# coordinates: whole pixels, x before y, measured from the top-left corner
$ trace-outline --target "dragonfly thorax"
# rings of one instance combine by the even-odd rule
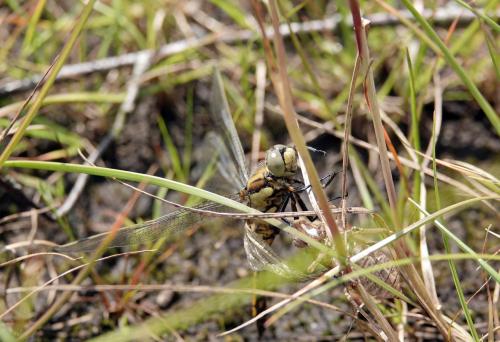
[[[280,210],[285,199],[289,194],[289,193],[294,191],[293,187],[291,184],[291,177],[276,177],[270,172],[266,166],[262,166],[250,176],[245,187],[240,192],[240,198],[248,203],[249,206],[264,212],[274,212]]]
[[[280,210],[283,203],[287,195],[293,190],[290,184],[290,180],[297,173],[297,153],[295,149],[284,145],[279,144],[275,145],[266,152],[265,165],[256,170],[249,178],[244,189],[240,190],[240,196],[242,200],[246,200],[250,206],[261,211],[268,212]]]

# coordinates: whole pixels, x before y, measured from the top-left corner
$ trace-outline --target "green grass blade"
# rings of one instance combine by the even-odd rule
[[[250,28],[250,26],[247,22],[245,14],[233,1],[221,0],[211,0],[212,3],[218,7],[237,23],[240,27],[245,28]]]
[[[220,195],[192,186],[179,182],[155,176],[127,171],[94,166],[65,163],[36,161],[16,160],[9,160],[4,163],[4,167],[15,167],[44,170],[75,173],[80,173],[117,179],[136,182],[143,182],[149,184],[167,188],[221,204],[230,208],[238,210],[244,213],[259,213],[259,211],[224,196]],[[304,241],[309,245],[331,256],[336,256],[335,251],[296,229],[289,226],[277,219],[263,219],[263,221],[275,226],[289,234]]]
[[[500,32],[500,25],[497,23],[491,18],[481,11],[478,10],[474,8],[464,1],[462,0],[454,0],[459,4],[467,9],[472,12],[486,23],[493,29],[497,32]]]
[[[8,327],[1,321],[0,322],[0,340],[6,342],[15,342],[16,340],[16,339]]]
[[[186,180],[179,154],[175,145],[171,137],[167,127],[163,118],[159,115],[158,120],[158,125],[165,145],[169,153],[171,162],[176,175],[181,181],[185,182]]]
[[[470,78],[466,72],[454,57],[453,55],[428,22],[414,7],[409,0],[402,0],[404,4],[412,14],[417,22],[421,25],[427,35],[436,45],[439,49],[436,53],[442,53],[447,62],[463,82],[486,115],[492,124],[497,134],[500,135],[500,119],[499,117],[493,108],[485,98]]]
[[[457,244],[459,248],[460,248],[465,252],[470,254],[478,263],[495,281],[500,283],[500,274],[493,269],[484,259],[480,258],[478,254],[468,246],[455,235],[441,223],[436,219],[434,219],[434,224],[446,235]],[[414,205],[426,215],[430,215],[429,213],[420,207],[417,203],[410,199],[409,199]],[[496,201],[500,200],[500,197],[495,197]]]
[[[60,54],[49,73],[45,82],[41,88],[38,95],[29,108],[26,115],[22,121],[18,129],[5,149],[0,156],[0,168],[1,168],[23,136],[27,128],[42,106],[43,100],[47,95],[55,81],[57,75],[63,66],[84,27],[84,26],[92,11],[95,0],[89,0],[75,26],[67,42],[63,48]]]
[[[36,31],[36,27],[39,20],[44,9],[46,4],[46,0],[39,0],[36,5],[35,11],[31,14],[27,29],[24,38],[21,55],[25,56],[28,55],[32,49],[31,44]]]
[[[186,104],[187,111],[186,116],[184,138],[184,149],[182,159],[183,168],[185,179],[189,178],[190,169],[191,165],[193,148],[193,127],[194,105],[194,91],[193,87],[190,87],[187,94],[187,106]]]
[[[477,341],[479,337],[474,325],[474,322],[471,316],[460,282],[456,266],[453,260],[451,258],[448,262],[453,281],[459,300],[461,306],[468,325],[473,337]],[[441,209],[441,204],[439,192],[439,188],[437,179],[436,156],[436,136],[435,117],[433,122],[431,142],[432,146],[433,177],[434,190],[437,210]],[[447,254],[451,254],[448,235],[441,233],[442,235],[444,247]],[[436,220],[437,221],[441,220],[438,217]]]

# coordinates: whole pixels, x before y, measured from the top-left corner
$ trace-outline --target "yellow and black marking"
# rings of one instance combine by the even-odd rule
[[[249,206],[263,212],[278,212],[283,210],[291,193],[295,192],[295,188],[291,185],[297,170],[297,152],[293,148],[282,145],[276,145],[266,153],[266,165],[260,168],[249,178],[245,188],[240,191],[240,196],[242,200],[246,200]],[[279,234],[279,229],[260,220],[248,220],[247,224],[250,229],[259,235],[267,244],[271,245],[274,239]]]

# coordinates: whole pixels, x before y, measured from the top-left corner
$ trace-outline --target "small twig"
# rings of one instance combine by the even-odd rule
[[[37,258],[41,256],[57,256],[65,258],[70,260],[73,261],[80,259],[81,258],[74,258],[65,254],[53,252],[41,252],[39,253],[34,253],[15,258],[2,263],[0,263],[0,268],[2,268],[19,262],[25,260],[32,258]]]
[[[14,250],[19,248],[23,248],[30,247],[34,245],[46,246],[52,248],[58,245],[54,243],[54,242],[46,240],[40,240],[36,239],[38,240],[24,240],[12,243],[4,246],[3,249],[6,250]]]
[[[40,208],[40,209],[36,208],[25,211],[24,212],[20,212],[6,216],[2,217],[0,220],[0,225],[2,225],[10,221],[12,221],[23,218],[29,217],[32,215],[32,211],[34,211],[38,214],[43,214],[51,211],[55,207],[51,206],[47,206],[49,207]]]

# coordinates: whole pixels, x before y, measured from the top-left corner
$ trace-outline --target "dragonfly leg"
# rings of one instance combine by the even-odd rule
[[[329,197],[328,201],[331,202],[342,199],[342,196],[338,196],[330,198]],[[346,194],[346,198],[348,196],[347,192]]]
[[[333,180],[336,176],[337,175],[343,171],[336,171],[322,178],[321,181],[325,180],[323,179],[328,179],[323,185],[324,189],[325,188],[330,185]]]
[[[309,146],[306,145],[306,148],[311,151],[315,153],[321,153],[324,157],[327,154],[326,151],[325,151]]]
[[[329,174],[321,178],[320,180],[322,183],[322,187],[325,188],[330,185],[333,180],[336,176],[336,175],[340,173],[342,171],[336,171],[334,172]],[[302,181],[297,180],[293,180],[299,184],[300,184],[304,185],[300,188],[295,189],[296,192],[302,192],[310,189],[311,187],[311,185],[305,186]],[[323,182],[326,178],[327,181],[323,183]]]
[[[291,209],[293,212],[297,212],[298,210],[297,206],[297,202],[299,202],[299,206],[301,206],[301,209],[304,210],[300,204],[302,202],[303,204],[303,202],[299,196],[295,193],[291,193]],[[298,220],[299,218],[300,217],[296,216],[295,215],[294,220]]]
[[[278,212],[284,212],[289,201],[292,196],[292,192],[290,192],[286,194],[285,198],[278,209]]]
[[[307,211],[309,210],[307,206],[303,200],[298,193],[293,193],[293,197],[296,202],[297,202],[299,206],[302,211]],[[315,221],[318,218],[317,215],[312,215],[314,216],[307,216],[308,220],[311,222]],[[295,208],[294,211],[297,211],[297,208]]]

